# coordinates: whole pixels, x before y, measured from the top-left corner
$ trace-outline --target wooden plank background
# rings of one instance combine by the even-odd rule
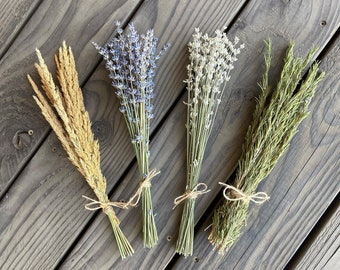
[[[253,269],[283,269],[295,254],[299,254],[299,247],[323,218],[323,214],[339,193],[339,127],[340,123],[339,72],[339,40],[337,33],[340,23],[339,15],[340,5],[338,1],[242,1],[156,0],[100,1],[94,5],[92,1],[33,1],[1,2],[4,26],[0,33],[0,116],[0,269]],[[159,62],[156,77],[155,119],[152,124],[151,165],[163,172],[154,180],[152,190],[160,243],[152,249],[144,249],[142,244],[140,207],[127,211],[117,211],[123,230],[136,251],[135,255],[122,261],[119,256],[110,225],[103,213],[85,211],[82,194],[92,196],[91,190],[72,165],[31,98],[32,92],[26,80],[26,73],[34,74],[34,48],[40,48],[48,64],[52,67],[52,55],[65,39],[74,51],[86,105],[93,123],[93,130],[100,143],[102,158],[102,169],[108,180],[108,190],[113,200],[130,198],[138,185],[137,168],[128,134],[103,63],[91,44],[91,40],[102,44],[115,34],[115,20],[122,20],[124,25],[132,21],[139,31],[153,27],[161,45],[170,42],[172,46]],[[246,129],[250,122],[263,68],[264,38],[272,38],[274,50],[271,80],[273,84],[278,77],[285,49],[291,39],[296,40],[296,53],[303,56],[314,43],[319,47],[317,58],[322,61],[321,68],[327,72],[327,76],[318,89],[310,107],[311,114],[301,125],[288,151],[260,188],[270,194],[271,200],[260,207],[251,205],[249,219],[240,239],[224,257],[218,256],[209,245],[204,229],[211,221],[210,213],[220,201],[221,195],[218,181],[225,181],[234,171]],[[186,108],[182,103],[186,98],[184,81],[188,59],[187,44],[196,26],[211,34],[217,29],[227,26],[230,37],[238,36],[246,46],[238,61],[222,103],[208,145],[201,176],[212,191],[198,199],[195,218],[197,223],[193,257],[185,259],[174,253],[182,206],[172,210],[173,199],[183,192],[185,186]],[[339,251],[338,230],[338,209],[327,222],[327,226],[313,237],[317,239],[302,256],[297,258],[295,266],[304,269],[311,267],[327,267],[331,269],[338,265]],[[28,130],[33,130],[33,136],[28,135]]]
[[[298,264],[296,268],[299,269],[340,269],[340,253],[338,249],[340,244],[339,241],[340,229],[339,225],[340,221],[340,217],[339,198],[336,198],[334,204],[329,207],[332,209],[327,209],[327,213],[325,215],[322,219],[321,229],[317,228],[315,229],[319,229],[317,232],[313,233],[311,239],[306,244],[306,248],[302,248],[303,256],[297,260]],[[297,264],[292,264],[295,266]]]
[[[126,22],[140,1],[102,1],[94,6],[90,0],[79,3],[74,1],[44,1],[32,16],[0,61],[0,87],[1,91],[0,110],[1,118],[0,127],[2,138],[0,142],[1,151],[0,162],[0,196],[5,192],[40,146],[50,129],[32,99],[32,93],[27,82],[26,73],[33,73],[32,64],[36,61],[35,48],[39,48],[43,54],[55,52],[63,40],[67,40],[68,44],[72,46],[77,61],[80,83],[83,84],[96,66],[100,58],[91,44],[91,39],[103,43],[111,36],[114,23],[117,19]],[[53,59],[51,54],[46,62],[52,67]],[[28,136],[28,130],[33,130],[34,136]]]

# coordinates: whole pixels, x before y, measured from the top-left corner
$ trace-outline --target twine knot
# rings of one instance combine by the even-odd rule
[[[127,203],[128,206],[136,207],[138,204],[144,187],[145,188],[150,188],[151,186],[151,182],[152,178],[153,178],[159,174],[160,174],[160,171],[155,170],[157,169],[152,169],[146,176],[144,180],[140,182],[140,184],[135,194],[131,197]]]
[[[173,209],[176,208],[176,207],[187,199],[195,199],[200,195],[210,192],[210,190],[208,190],[208,186],[204,183],[199,183],[191,190],[187,188],[186,189],[185,193],[179,196],[174,199],[174,205]],[[204,187],[200,189],[199,188],[199,187]]]
[[[108,214],[109,211],[114,212],[112,207],[114,207],[122,209],[128,209],[130,205],[131,206],[133,207],[137,206],[141,196],[143,188],[151,187],[151,179],[160,173],[161,172],[154,169],[149,172],[149,173],[145,178],[143,181],[141,181],[138,189],[134,195],[130,198],[128,202],[116,202],[95,200],[84,195],[82,195],[82,197],[90,201],[89,203],[85,204],[85,209],[91,211],[95,211],[101,209],[102,209],[105,214]]]
[[[251,195],[249,195],[245,193],[241,190],[231,185],[226,184],[221,182],[219,182],[220,185],[225,187],[223,191],[223,196],[224,196],[226,200],[233,201],[239,201],[241,200],[247,202],[253,202],[257,204],[261,204],[270,199],[270,197],[264,192],[258,192]],[[229,197],[228,193],[227,195],[228,190],[231,190],[232,195],[233,193],[234,198]]]
[[[102,209],[104,213],[106,213],[113,209],[111,208],[114,207],[123,209],[127,209],[127,203],[121,202],[115,202],[107,201],[105,202],[93,199],[84,195],[82,195],[82,197],[90,201],[89,203],[85,204],[85,209],[91,211],[95,211],[101,209]]]

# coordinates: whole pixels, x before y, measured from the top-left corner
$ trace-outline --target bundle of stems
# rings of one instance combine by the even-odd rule
[[[193,251],[194,229],[194,214],[195,202],[198,195],[208,192],[207,187],[204,183],[198,183],[204,154],[209,136],[211,132],[216,115],[226,84],[230,79],[230,71],[234,68],[233,63],[237,60],[236,56],[240,53],[240,50],[244,45],[237,46],[239,39],[235,37],[234,41],[230,41],[225,34],[218,29],[215,33],[215,37],[210,37],[206,34],[202,35],[198,29],[195,29],[192,40],[189,44],[189,57],[190,63],[187,68],[188,70],[187,89],[188,93],[187,112],[187,171],[186,190],[184,194],[175,199],[175,206],[184,201],[184,206],[176,248],[176,252],[185,256],[192,255]],[[222,90],[220,86],[225,83]]]
[[[238,164],[238,168],[234,181],[224,189],[225,202],[214,211],[212,229],[208,239],[223,255],[238,238],[247,218],[247,210],[250,202],[261,203],[268,199],[263,193],[254,193],[260,182],[270,173],[280,157],[286,150],[300,123],[308,114],[308,106],[313,96],[318,83],[323,79],[325,72],[319,72],[318,63],[312,65],[305,79],[301,82],[303,72],[316,52],[316,48],[312,48],[305,58],[294,57],[293,53],[294,43],[290,43],[284,60],[284,64],[279,81],[274,89],[271,89],[268,83],[268,77],[271,61],[271,42],[266,40],[265,71],[260,85],[261,91],[253,116],[253,120],[247,131],[245,141],[242,148],[242,153]]]
[[[67,47],[64,41],[61,48],[60,46],[58,55],[54,55],[57,68],[57,75],[60,86],[55,85],[52,75],[49,71],[38,49],[36,52],[40,63],[35,65],[41,80],[41,86],[47,97],[44,96],[30,76],[28,74],[28,79],[36,95],[33,97],[40,108],[44,116],[49,123],[59,139],[67,153],[70,160],[84,177],[94,192],[99,201],[94,200],[85,206],[89,210],[102,209],[109,219],[117,242],[121,257],[124,258],[128,255],[132,255],[134,251],[121,230],[119,226],[119,220],[114,211],[113,207],[124,207],[118,203],[111,203],[106,193],[106,180],[101,171],[100,164],[100,154],[98,141],[94,139],[94,136],[91,129],[91,125],[88,113],[85,108],[82,93],[79,85],[77,72],[73,55],[70,47]]]
[[[156,49],[158,40],[154,36],[153,30],[148,30],[145,35],[139,35],[134,28],[133,24],[129,24],[127,33],[124,34],[119,22],[117,22],[117,37],[115,37],[102,47],[95,43],[95,47],[102,56],[106,62],[106,67],[110,72],[109,76],[112,80],[112,85],[117,89],[116,94],[119,99],[121,104],[120,109],[124,116],[136,155],[139,171],[139,178],[140,182],[139,187],[135,195],[129,200],[128,206],[137,206],[141,195],[142,199],[143,225],[143,234],[144,246],[150,248],[157,244],[158,239],[157,230],[155,225],[151,195],[151,178],[160,173],[155,170],[149,170],[149,158],[150,154],[149,147],[150,123],[151,119],[154,118],[152,100],[154,97],[154,84],[153,80],[155,73],[156,63],[160,56],[167,49],[168,45],[164,46],[162,50],[157,54]]]

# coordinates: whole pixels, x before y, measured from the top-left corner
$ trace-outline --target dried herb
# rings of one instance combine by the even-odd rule
[[[144,246],[151,248],[158,242],[157,230],[155,225],[151,195],[151,178],[159,173],[155,170],[149,170],[149,158],[150,154],[149,147],[150,123],[151,119],[154,118],[152,100],[154,97],[154,84],[153,80],[155,73],[156,63],[162,53],[167,49],[168,45],[163,48],[158,54],[156,50],[158,40],[154,36],[153,30],[148,30],[145,35],[139,35],[134,28],[133,24],[129,24],[127,33],[124,34],[119,22],[117,24],[117,36],[102,47],[94,43],[95,46],[106,62],[106,67],[110,72],[109,76],[112,80],[112,84],[116,90],[116,94],[121,103],[120,110],[125,119],[136,155],[138,164],[140,185],[136,193],[129,202],[129,205],[136,206],[141,194],[142,198],[143,228]]]
[[[206,34],[203,36],[197,28],[189,45],[189,57],[190,63],[187,68],[188,70],[188,79],[186,80],[188,93],[187,112],[187,182],[185,194],[175,199],[175,206],[184,201],[184,206],[179,233],[179,237],[176,246],[176,252],[185,256],[192,255],[193,251],[194,227],[194,212],[195,202],[198,195],[208,192],[207,187],[204,183],[198,183],[201,167],[206,146],[216,115],[226,84],[230,79],[230,71],[234,68],[233,64],[237,59],[236,57],[240,52],[244,45],[237,46],[239,41],[236,37],[233,42],[227,38],[226,34],[218,30],[215,33],[216,37],[210,37]],[[225,83],[222,89],[221,88],[222,83]]]
[[[64,41],[62,46],[59,50],[59,54],[54,56],[57,68],[57,74],[60,88],[55,84],[51,74],[43,59],[39,50],[36,51],[38,56],[39,64],[34,64],[41,79],[41,86],[47,97],[44,96],[30,76],[28,74],[28,79],[37,96],[32,96],[40,108],[44,116],[49,123],[61,142],[69,157],[70,161],[74,164],[93,190],[99,201],[90,199],[92,202],[86,205],[87,210],[95,210],[101,208],[108,217],[112,226],[119,250],[122,258],[133,254],[133,250],[128,241],[119,227],[119,221],[112,207],[118,207],[122,208],[125,206],[118,203],[114,203],[110,202],[106,193],[106,180],[101,171],[100,166],[100,154],[98,141],[94,139],[94,136],[91,129],[91,125],[88,113],[85,108],[82,93],[79,85],[77,72],[73,55],[70,46],[68,49]]]
[[[214,244],[221,254],[228,250],[233,243],[237,240],[246,221],[248,208],[250,201],[261,203],[268,198],[262,193],[254,193],[258,185],[272,170],[280,157],[287,149],[292,138],[297,131],[298,126],[301,122],[308,114],[308,106],[313,96],[318,83],[322,80],[325,74],[324,72],[319,73],[318,63],[314,63],[311,67],[305,80],[301,82],[303,73],[316,51],[316,48],[311,49],[305,59],[294,57],[293,52],[294,45],[292,41],[286,53],[284,66],[277,86],[272,90],[268,83],[268,79],[271,60],[271,41],[266,42],[267,51],[265,58],[265,71],[262,81],[259,85],[262,91],[257,101],[257,105],[253,115],[253,121],[247,132],[238,166],[237,174],[231,185],[227,185],[224,190],[224,194],[227,200],[215,210],[213,218],[212,229],[208,239]]]

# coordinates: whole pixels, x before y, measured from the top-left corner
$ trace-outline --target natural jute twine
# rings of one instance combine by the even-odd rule
[[[187,188],[184,194],[183,194],[179,196],[174,199],[174,205],[173,210],[177,206],[183,202],[187,199],[195,199],[200,195],[210,192],[210,190],[208,190],[208,186],[204,183],[199,183],[191,190]],[[199,187],[204,187],[201,189],[199,189]]]
[[[143,188],[146,188],[151,187],[151,182],[152,178],[160,174],[160,171],[155,170],[157,169],[152,169],[148,174],[142,182],[141,180],[139,187],[136,192],[129,200],[127,203],[127,206],[131,206],[133,207],[137,206],[141,197],[142,192]]]
[[[114,207],[124,209],[128,209],[130,205],[131,206],[134,207],[138,205],[142,192],[143,188],[151,187],[151,179],[160,173],[161,172],[154,169],[149,172],[149,173],[145,178],[142,182],[141,180],[139,187],[135,193],[129,200],[128,202],[114,202],[108,201],[104,202],[93,199],[88,197],[84,195],[82,195],[82,197],[92,202],[85,204],[85,209],[92,211],[102,209],[104,213],[105,213]]]
[[[223,196],[224,196],[226,200],[233,201],[238,201],[253,202],[257,204],[261,204],[270,199],[270,197],[264,192],[258,192],[251,195],[249,195],[245,193],[241,190],[231,185],[226,184],[221,182],[219,182],[220,185],[225,187],[223,191]],[[230,189],[234,198],[231,198],[227,193]]]
[[[103,209],[104,213],[110,207],[114,207],[123,209],[127,209],[126,203],[120,202],[109,202],[111,201],[104,202],[93,199],[84,195],[82,195],[82,197],[92,202],[85,204],[85,209],[90,210],[88,211],[93,211],[101,209]]]

